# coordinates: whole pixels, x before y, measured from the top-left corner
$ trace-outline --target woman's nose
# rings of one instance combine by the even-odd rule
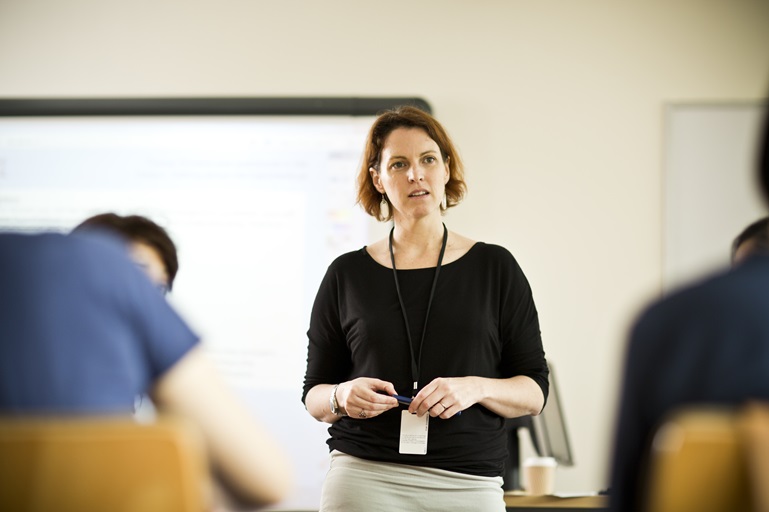
[[[420,166],[412,166],[409,171],[409,181],[413,182],[418,181],[422,181],[424,178],[424,174]]]

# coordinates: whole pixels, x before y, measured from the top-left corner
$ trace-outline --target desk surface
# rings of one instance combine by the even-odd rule
[[[507,510],[532,509],[538,509],[543,512],[543,509],[578,509],[584,511],[592,509],[599,511],[608,507],[608,500],[607,496],[600,495],[592,496],[566,497],[552,496],[529,496],[510,493],[506,493],[504,497]]]

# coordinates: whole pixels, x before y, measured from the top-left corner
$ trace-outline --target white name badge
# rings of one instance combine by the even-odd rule
[[[427,451],[428,428],[429,414],[425,414],[421,419],[418,415],[409,413],[407,410],[402,410],[400,436],[399,453],[404,454],[410,454],[425,455]]]

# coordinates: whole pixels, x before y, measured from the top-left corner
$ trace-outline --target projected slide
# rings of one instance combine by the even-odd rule
[[[324,271],[333,258],[344,252],[358,249],[370,241],[370,220],[355,204],[355,178],[370,117],[159,116],[133,117],[0,117],[0,229],[28,232],[51,230],[67,232],[90,215],[106,212],[145,215],[166,228],[178,246],[180,268],[170,300],[203,338],[205,347],[230,382],[293,455],[300,482],[287,507],[317,507],[320,486],[327,467],[326,427],[309,416],[300,403],[311,305]]]

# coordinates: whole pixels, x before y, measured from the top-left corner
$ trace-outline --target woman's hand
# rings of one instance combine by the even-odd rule
[[[389,382],[373,378],[362,377],[339,384],[336,391],[337,402],[349,417],[356,419],[365,419],[375,417],[390,409],[398,407],[398,401],[390,395],[396,394],[394,386]]]
[[[409,412],[422,416],[429,413],[433,417],[447,419],[477,403],[505,418],[512,418],[527,415],[538,415],[544,404],[544,398],[541,390],[534,380],[525,376],[519,376],[503,379],[497,379],[469,376],[470,377],[436,378],[419,391],[409,407]]]
[[[478,394],[477,383],[471,378],[460,377],[456,378],[436,378],[423,388],[414,398],[409,407],[409,412],[422,416],[427,413],[432,417],[439,417],[443,419],[448,419],[465,409],[475,404],[478,400]]]

